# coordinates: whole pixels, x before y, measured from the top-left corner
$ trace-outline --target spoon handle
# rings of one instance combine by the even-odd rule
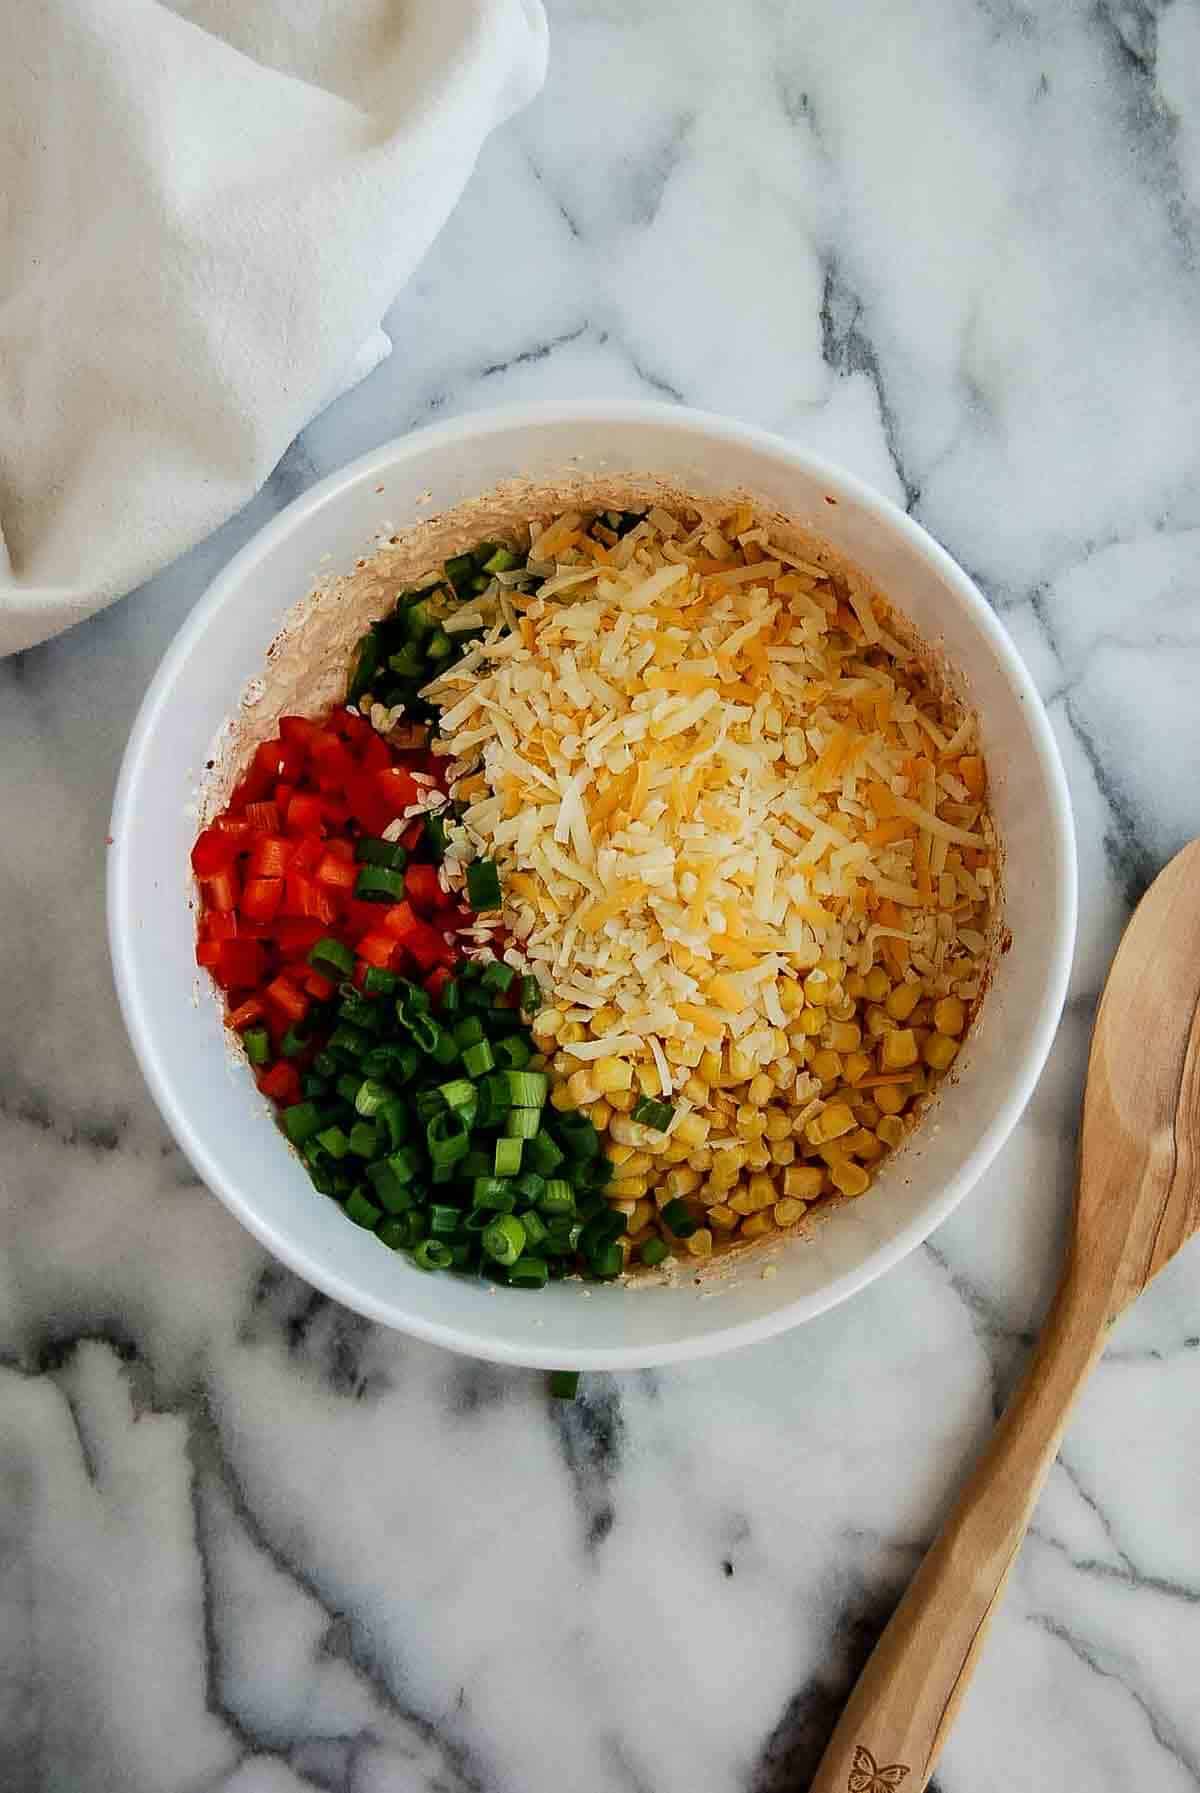
[[[1082,1275],[1073,1252],[1028,1367],[985,1452],[880,1639],[850,1697],[810,1787],[810,1793],[918,1793],[925,1789],[975,1666],[986,1631],[1020,1547],[1039,1494],[1053,1462],[1074,1400],[1103,1349],[1109,1321],[1106,1293],[1095,1278]]]

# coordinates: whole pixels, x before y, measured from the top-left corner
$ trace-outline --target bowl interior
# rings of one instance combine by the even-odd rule
[[[702,1355],[759,1338],[821,1311],[887,1267],[934,1228],[978,1176],[1019,1115],[1044,1061],[1063,1002],[1074,927],[1074,849],[1063,775],[1042,708],[1009,642],[964,574],[908,518],[857,482],[762,434],[662,406],[535,406],[458,421],[401,440],[336,475],[295,503],[230,563],[172,646],[148,694],[128,747],[113,815],[109,925],[120,997],[141,1066],[171,1128],[203,1179],[277,1256],[336,1298],[375,1318],[477,1356],[532,1365],[625,1368]],[[810,1236],[740,1260],[728,1275],[663,1288],[553,1286],[536,1296],[422,1272],[385,1250],[313,1191],[241,1064],[231,1059],[211,996],[197,981],[187,862],[195,827],[195,793],[215,739],[248,680],[258,674],[286,611],[333,567],[348,569],[382,531],[459,503],[513,477],[550,481],[577,472],[663,474],[698,494],[721,495],[740,487],[818,534],[859,565],[960,672],[979,713],[1005,855],[1005,921],[1014,945],[1000,960],[978,1027],[934,1116],[861,1198],[834,1211]]]

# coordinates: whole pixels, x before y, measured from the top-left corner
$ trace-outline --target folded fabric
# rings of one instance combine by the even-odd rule
[[[540,0],[91,0],[24,0],[6,11],[0,70],[0,654],[35,644],[101,608],[211,531],[254,493],[304,424],[391,349],[379,322],[456,203],[487,134],[535,95],[545,75],[546,23]]]

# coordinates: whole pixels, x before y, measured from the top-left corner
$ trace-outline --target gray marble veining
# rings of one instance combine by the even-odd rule
[[[450,226],[388,319],[396,355],[307,429],[250,507],[210,541],[103,618],[0,667],[0,806],[0,1763],[4,1793],[643,1793],[788,1793],[803,1788],[849,1684],[1018,1371],[1053,1284],[1070,1196],[1074,1122],[1093,1002],[1127,910],[1163,858],[1200,828],[1200,6],[1172,3],[855,0],[850,5],[559,0],[545,97],[490,145]],[[769,425],[849,465],[910,508],[980,580],[1033,669],[1065,755],[1080,833],[1083,910],[1072,996],[1047,1073],[1009,1147],[954,1218],[888,1278],[796,1334],[716,1363],[590,1383],[576,1408],[548,1405],[539,1377],[460,1361],[358,1321],[273,1264],[195,1180],[166,1135],[131,1061],[111,991],[101,915],[105,828],[116,764],[138,699],[172,633],[227,556],[294,494],[353,455],[428,419],[520,396],[662,395]],[[1200,1787],[1200,1260],[1177,1262],[1118,1330],[1073,1424],[936,1780],[943,1793],[1170,1793]]]

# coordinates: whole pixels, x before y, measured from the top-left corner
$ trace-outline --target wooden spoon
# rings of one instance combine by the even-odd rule
[[[811,1784],[810,1793],[921,1793],[933,1771],[1060,1442],[1074,1399],[1103,1351],[1110,1326],[1200,1226],[1200,839],[1175,856],[1143,897],[1124,935],[1100,1002],[1093,1033],[1084,1103],[1074,1222],[1064,1273],[1027,1371],[973,1475],[914,1578],[858,1681]]]

